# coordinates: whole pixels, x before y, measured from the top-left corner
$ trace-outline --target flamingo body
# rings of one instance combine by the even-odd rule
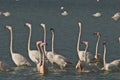
[[[86,53],[87,57],[87,62],[92,62],[93,55],[89,52]],[[80,60],[83,61],[84,59],[84,52],[86,51],[79,51],[78,54]]]
[[[102,69],[102,70],[107,71],[120,71],[120,66],[118,66],[118,62],[120,64],[120,60],[119,62],[117,61],[116,60],[114,64],[113,62],[111,63],[106,63]]]
[[[54,57],[54,53],[53,55],[52,51],[50,51],[46,53],[46,56],[50,63],[53,64],[54,60],[53,61]]]
[[[114,60],[112,62],[108,63],[106,63],[106,42],[103,43],[104,47],[104,59],[103,57],[104,64],[103,68],[100,70],[109,71],[120,71],[120,59]]]
[[[116,21],[120,19],[120,12],[115,13],[112,17],[112,19],[116,20]]]
[[[27,52],[30,54],[28,54],[30,59],[35,63],[38,63],[39,62],[39,51],[35,50],[31,50]],[[35,55],[36,57],[34,57]],[[38,56],[38,57],[37,57],[37,56]]]
[[[31,65],[27,60],[25,57],[18,53],[13,53],[12,55],[12,59],[17,66],[31,66]]]
[[[54,57],[54,61],[58,66],[59,64],[60,68],[62,68],[66,67],[67,63],[67,61],[65,57],[61,55],[57,54],[55,54]]]

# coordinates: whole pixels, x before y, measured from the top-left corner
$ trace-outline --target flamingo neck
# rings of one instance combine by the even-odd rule
[[[52,30],[52,53],[55,54],[54,51],[54,32]]]
[[[10,32],[11,36],[10,48],[11,55],[12,53],[13,55],[13,32],[11,28]]]
[[[87,60],[87,52],[88,46],[87,44],[84,52],[84,56],[86,62]]]
[[[80,41],[81,35],[81,26],[79,26],[79,32],[77,45],[77,52],[79,52]]]
[[[42,28],[44,29],[44,42],[46,42],[46,27]],[[46,55],[47,50],[46,52],[46,45],[44,45],[44,50]]]
[[[41,58],[40,54],[38,54],[39,58],[39,62],[41,63],[41,60],[40,62]],[[36,45],[39,52],[41,52],[38,46],[39,45]]]
[[[104,46],[104,54],[103,59],[104,63],[103,63],[105,67],[106,63],[106,43]]]
[[[98,39],[96,45],[96,49],[95,56],[96,54],[96,59],[98,59],[98,47],[100,39],[100,36],[98,36]]]
[[[30,26],[29,30],[30,29],[28,42],[28,51],[30,51],[30,44],[31,36],[32,28]]]
[[[44,62],[45,57],[45,53],[42,48],[41,46],[41,48],[42,58],[41,56],[42,65],[46,64],[44,63],[45,61]]]

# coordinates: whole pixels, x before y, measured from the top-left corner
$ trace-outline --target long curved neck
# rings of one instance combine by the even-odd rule
[[[42,55],[38,54],[39,58],[39,62],[41,63],[41,60],[40,62],[41,58],[41,56]],[[39,52],[41,53],[40,49],[38,45],[36,45]]]
[[[96,45],[96,52],[95,53],[97,59],[98,57],[97,58],[98,55],[98,47],[100,39],[100,36],[98,36],[98,39]]]
[[[44,62],[45,56],[45,54],[42,47],[41,48],[42,56],[41,61],[42,59],[42,65],[44,65],[44,64],[45,60]]]
[[[104,63],[103,63],[105,67],[106,63],[106,44],[104,44],[104,54],[103,59]]]
[[[87,44],[84,52],[84,56],[86,62],[87,60],[87,52],[88,46]]]
[[[10,48],[11,55],[12,53],[13,55],[13,32],[11,28],[10,32],[11,36]]]
[[[54,32],[52,30],[52,52],[54,55]]]
[[[77,52],[79,52],[80,41],[81,35],[81,26],[79,24],[79,32],[77,45]]]
[[[44,29],[44,42],[46,42],[46,27],[42,28]],[[46,55],[46,45],[44,45],[44,50]]]
[[[29,30],[30,29],[28,42],[28,51],[30,51],[30,46],[31,36],[32,28],[30,26]]]

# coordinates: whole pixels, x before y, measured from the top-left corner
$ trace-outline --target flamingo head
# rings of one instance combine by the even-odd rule
[[[87,46],[89,44],[88,41],[83,41],[82,43],[86,45]]]
[[[32,25],[29,23],[25,23],[25,27],[26,26],[30,28]]]
[[[6,25],[6,28],[10,30],[13,28],[9,25]]]
[[[53,32],[54,32],[54,28],[50,28],[50,31]]]
[[[105,42],[104,40],[103,45],[106,45],[106,41]]]
[[[101,35],[100,32],[95,32],[92,34],[99,36]]]
[[[44,42],[40,44],[41,47],[47,44]]]
[[[37,41],[36,44],[37,45],[41,44],[43,42],[41,41]]]
[[[78,22],[78,25],[81,26],[81,22]]]
[[[44,29],[45,25],[44,23],[43,23],[40,24]]]

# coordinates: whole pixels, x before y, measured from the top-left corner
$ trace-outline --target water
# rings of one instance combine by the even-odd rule
[[[40,23],[45,23],[47,28],[47,50],[51,50],[51,34],[49,29],[52,27],[55,29],[55,51],[67,57],[75,64],[76,64],[78,59],[77,54],[76,48],[78,33],[78,21],[81,21],[82,25],[82,40],[86,40],[89,41],[89,51],[93,53],[94,55],[95,49],[95,44],[97,39],[94,35],[93,37],[93,32],[99,31],[101,34],[101,39],[99,47],[99,51],[102,55],[103,53],[103,48],[102,43],[103,41],[107,41],[107,62],[120,58],[120,45],[118,42],[118,38],[120,35],[120,21],[115,21],[111,19],[111,17],[114,13],[119,12],[120,8],[120,0],[102,0],[98,3],[94,0],[69,0],[71,1],[65,0],[17,0],[19,1],[13,0],[0,0],[0,11],[3,12],[7,11],[11,12],[11,16],[7,17],[0,16],[0,60],[7,62],[9,65],[15,69],[15,71],[5,72],[0,72],[0,80],[32,80],[67,80],[65,79],[74,80],[120,80],[120,76],[119,78],[120,73],[118,72],[110,72],[106,73],[102,72],[90,73],[79,73],[74,69],[76,68],[70,68],[65,71],[61,70],[57,70],[51,69],[51,66],[48,67],[50,71],[48,75],[42,76],[35,71],[35,67],[33,63],[33,67],[27,68],[17,68],[16,70],[15,64],[12,62],[10,53],[9,48],[10,35],[8,30],[5,29],[5,25],[9,25],[8,24],[13,26],[13,33],[14,39],[13,44],[14,48],[14,52],[18,52],[25,56],[29,61],[31,61],[30,60],[27,53],[27,42],[29,33],[29,29],[23,25],[27,22],[29,22],[33,25],[32,29],[32,32],[31,49],[36,49],[36,44],[35,46],[36,41],[41,40],[43,40],[43,31],[41,27],[40,28]],[[69,15],[65,17],[60,15],[61,13],[60,6],[64,6],[67,11],[68,11]],[[98,18],[95,18],[91,15],[96,12],[101,12],[102,16]],[[81,49],[84,49],[84,46],[81,46]]]

